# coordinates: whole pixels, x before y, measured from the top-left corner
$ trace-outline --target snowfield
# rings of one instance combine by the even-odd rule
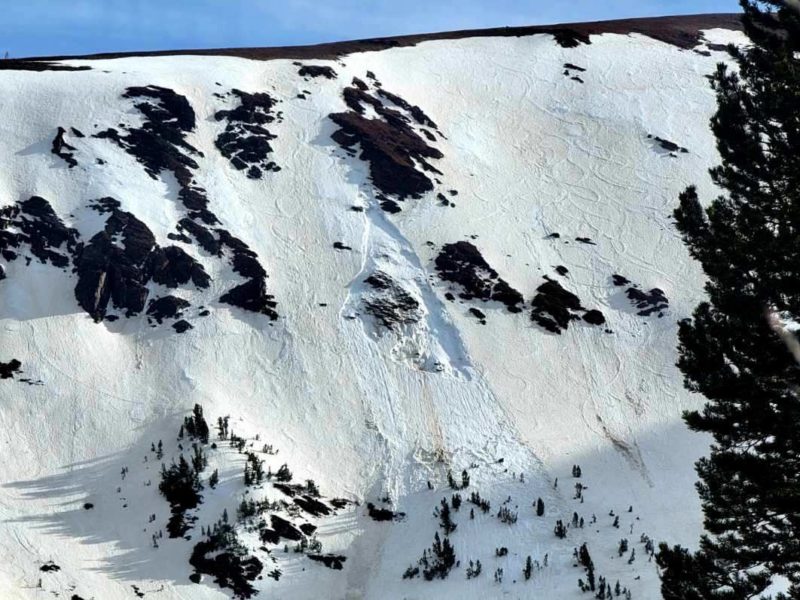
[[[687,431],[680,414],[704,400],[685,391],[676,363],[677,325],[703,299],[703,276],[672,226],[671,213],[684,186],[696,183],[701,199],[716,195],[706,171],[719,160],[708,124],[716,103],[705,76],[728,57],[717,44],[744,43],[742,33],[710,28],[696,49],[684,49],[637,34],[592,35],[591,43],[564,48],[549,34],[440,40],[302,64],[330,65],[337,76],[301,77],[297,61],[213,56],[173,56],[64,61],[87,71],[0,70],[0,208],[40,195],[86,244],[109,218],[88,204],[108,196],[146,225],[159,247],[178,245],[211,277],[208,289],[147,282],[148,299],[171,293],[191,303],[182,316],[194,327],[183,333],[108,305],[114,320],[93,321],[75,298],[76,273],[38,260],[24,244],[0,260],[0,360],[21,360],[21,372],[0,382],[0,598],[122,598],[215,599],[233,595],[205,575],[199,585],[189,580],[191,548],[226,509],[233,521],[242,498],[286,499],[270,482],[246,489],[242,479],[245,457],[212,432],[208,471],[219,469],[220,485],[205,490],[189,540],[165,536],[170,507],[158,491],[160,465],[180,456],[178,429],[196,402],[202,405],[211,426],[223,415],[255,451],[270,443],[279,453],[261,456],[273,473],[286,462],[300,483],[313,478],[325,499],[344,498],[354,503],[313,521],[324,552],[346,556],[342,570],[330,569],[293,551],[295,541],[265,544],[241,522],[240,539],[265,565],[254,586],[263,598],[589,598],[576,583],[586,576],[572,552],[586,542],[599,574],[642,600],[658,598],[658,574],[642,538],[694,546],[703,527],[692,462],[707,451],[709,438]],[[173,235],[188,209],[177,199],[182,185],[168,168],[151,177],[134,155],[98,132],[142,128],[146,118],[124,91],[135,86],[161,86],[187,99],[197,124],[186,136],[198,168],[190,170],[221,226],[249,246],[265,270],[278,319],[219,301],[241,279],[229,262]],[[437,125],[428,144],[443,156],[412,165],[434,185],[419,198],[396,199],[399,213],[380,208],[386,196],[371,182],[369,162],[338,144],[330,114],[349,111],[342,93],[355,78],[419,107]],[[233,89],[274,98],[269,158],[281,168],[250,179],[214,146],[227,123],[214,115],[238,105]],[[463,287],[440,278],[436,261],[444,245],[469,241],[501,279],[525,298],[517,313],[500,302],[461,298]],[[434,513],[443,498],[452,499],[447,472],[470,477],[450,538],[459,563],[444,580],[402,579],[442,530]],[[605,317],[601,326],[577,318],[558,334],[531,321],[531,303],[547,276]],[[396,298],[399,288],[409,296],[408,320],[388,328],[364,308],[369,300]],[[640,291],[661,290],[669,305],[644,316],[625,293],[634,283]],[[76,167],[50,151],[58,127],[63,127]],[[367,503],[405,513],[403,520],[377,521],[368,516]],[[364,281],[379,270],[398,285],[387,293]],[[492,502],[486,514],[467,501],[473,491]],[[511,525],[495,517],[502,505],[519,515]],[[467,580],[468,561],[481,560],[483,573]],[[529,554],[537,565],[528,582],[521,571]],[[569,525],[563,540],[553,533],[558,519]],[[541,496],[547,511],[538,517],[533,504]],[[150,452],[163,439],[164,459]],[[615,286],[615,273],[631,282]],[[618,556],[623,537],[631,548]],[[41,571],[51,560],[60,570]],[[573,512],[586,523],[572,526]],[[371,106],[365,117],[381,119]]]

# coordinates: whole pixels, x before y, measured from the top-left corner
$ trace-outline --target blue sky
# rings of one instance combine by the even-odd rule
[[[471,28],[610,19],[627,17],[738,11],[738,0],[574,0],[570,2],[526,0],[0,0],[0,53],[7,51],[14,57],[44,55],[164,49],[292,45],[361,38]]]

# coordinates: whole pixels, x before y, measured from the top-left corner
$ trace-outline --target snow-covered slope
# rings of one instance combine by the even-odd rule
[[[703,401],[685,391],[676,366],[676,326],[702,298],[702,275],[670,223],[678,192],[690,183],[712,198],[707,169],[718,159],[707,123],[716,103],[705,78],[726,55],[720,44],[743,41],[739,32],[707,28],[696,48],[682,48],[638,34],[593,34],[590,43],[559,44],[552,35],[441,39],[327,60],[253,60],[231,56],[135,57],[57,62],[86,70],[0,70],[0,360],[8,377],[0,381],[0,598],[39,598],[43,592],[87,599],[231,597],[207,575],[193,584],[189,556],[205,530],[227,510],[233,524],[242,497],[286,502],[262,514],[315,525],[323,553],[346,556],[340,571],[293,552],[297,539],[266,544],[245,520],[235,523],[244,547],[265,566],[252,585],[268,598],[581,598],[576,580],[587,577],[572,553],[585,542],[600,575],[644,600],[658,597],[658,574],[645,549],[647,537],[692,546],[702,529],[692,462],[706,451],[708,440],[685,429],[679,415]],[[327,516],[287,507],[294,499],[270,482],[244,487],[244,455],[212,433],[197,520],[182,538],[167,537],[170,507],[158,491],[159,470],[191,445],[177,430],[196,402],[212,425],[222,416],[274,473],[286,462],[297,480],[313,479],[332,509]],[[459,563],[445,580],[402,577],[443,530],[433,511],[454,494],[446,478],[450,469],[460,485],[462,469],[470,478],[450,537]],[[367,504],[404,514],[404,519],[373,520]],[[487,513],[467,501],[474,491],[492,503]],[[467,579],[468,561],[481,560],[482,574]],[[529,582],[522,573],[528,555],[536,562]],[[214,490],[206,480],[215,467],[221,480]],[[563,539],[553,534],[558,519],[568,526]],[[507,524],[496,516],[504,505],[512,514]],[[542,498],[546,514],[536,516],[536,498]],[[162,439],[163,459],[150,449]]]

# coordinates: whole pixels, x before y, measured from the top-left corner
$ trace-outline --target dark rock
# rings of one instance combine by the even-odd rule
[[[576,237],[575,240],[581,243],[592,245],[596,245],[597,244],[590,239],[591,238],[585,237]]]
[[[178,333],[183,333],[188,330],[193,329],[193,327],[188,321],[184,320],[180,320],[172,325],[173,329]]]
[[[84,503],[83,507],[85,510],[89,510],[94,508],[94,504],[92,503],[86,502],[88,503]]]
[[[184,218],[180,220],[178,225],[179,231],[185,230],[196,240],[204,250],[210,254],[218,256],[222,256],[220,243],[209,229],[189,218]]]
[[[398,203],[390,199],[383,199],[380,204],[381,209],[388,213],[392,214],[396,214],[402,211]]]
[[[418,198],[433,189],[433,183],[427,173],[441,174],[427,161],[443,157],[442,153],[432,146],[417,133],[411,125],[412,120],[434,124],[418,107],[414,107],[398,96],[379,89],[377,93],[390,100],[399,110],[387,107],[363,86],[346,87],[342,95],[351,112],[335,113],[328,116],[339,128],[331,137],[344,149],[351,151],[358,145],[361,150],[360,159],[368,162],[372,182],[383,194],[395,196],[399,199]],[[365,117],[365,106],[371,106],[378,118]],[[417,169],[417,165],[421,165],[422,171]]]
[[[45,572],[57,572],[61,570],[60,566],[51,561],[49,561],[40,566],[40,571]]]
[[[342,498],[334,498],[330,500],[330,504],[337,509],[342,509],[349,505],[354,503],[352,501]]]
[[[294,503],[306,512],[316,517],[327,515],[331,513],[331,508],[319,500],[308,495],[293,498]]]
[[[469,242],[460,241],[455,243],[445,244],[435,260],[436,269],[441,279],[460,285],[464,291],[459,295],[465,299],[495,300],[505,305],[510,312],[521,312],[519,305],[524,302],[522,295],[499,277],[498,273],[488,265],[476,247]]]
[[[280,543],[280,536],[277,532],[272,529],[266,527],[262,522],[263,526],[259,528],[259,536],[262,543],[267,544],[276,544]]]
[[[277,137],[264,127],[275,121],[276,117],[273,112],[276,101],[266,93],[248,93],[234,88],[231,93],[239,98],[240,104],[236,109],[218,111],[214,116],[217,121],[227,121],[225,130],[216,138],[215,145],[223,156],[227,158],[237,170],[249,169],[247,174],[250,179],[260,179],[264,171],[276,171],[278,166],[268,158],[273,150],[269,142]]]
[[[469,307],[469,312],[484,323],[485,323],[486,316],[483,312],[476,308],[472,307],[470,309]]]
[[[58,127],[56,135],[52,142],[51,152],[66,161],[71,169],[79,164],[74,157],[74,153],[76,148],[68,144],[64,139],[64,135],[67,131],[62,127]]]
[[[545,276],[546,282],[537,288],[537,293],[532,302],[533,309],[531,315],[532,320],[548,331],[558,334],[563,330],[567,329],[570,321],[579,317],[575,312],[584,310],[578,297],[574,294],[566,290],[557,282]]]
[[[231,263],[235,272],[247,278],[267,278],[267,273],[259,262],[257,254],[251,250],[247,244],[224,229],[216,229],[221,246],[226,247],[231,251],[232,255]]]
[[[174,241],[179,241],[187,244],[191,244],[191,238],[185,234],[177,233],[167,233],[167,238]]]
[[[97,322],[102,321],[110,301],[116,309],[124,310],[128,318],[143,311],[148,292],[145,285],[149,278],[146,262],[155,245],[155,238],[148,228],[130,213],[113,208],[103,231],[99,232],[82,248],[77,252],[74,259],[78,280],[75,289],[75,296],[82,308]],[[121,247],[116,241],[121,239]]]
[[[377,92],[378,96],[387,99],[397,106],[403,109],[410,114],[415,121],[420,125],[437,130],[438,127],[418,106],[412,105],[400,97],[384,89],[379,89]]]
[[[628,279],[621,275],[618,274],[614,274],[610,277],[612,277],[612,281],[614,286],[623,286],[631,282]]]
[[[334,249],[339,250],[352,250],[352,248],[351,247],[346,245],[341,242],[338,241],[333,243],[333,245]]]
[[[270,515],[271,522],[271,526],[280,539],[281,538],[293,541],[299,541],[304,537],[303,533],[288,521],[274,514]]]
[[[190,169],[197,169],[197,164],[193,159],[181,152],[183,150],[199,155],[198,151],[185,140],[185,134],[193,130],[195,126],[195,116],[193,110],[186,99],[170,90],[152,85],[145,88],[128,88],[123,98],[146,98],[134,105],[147,118],[141,128],[129,128],[127,134],[123,136],[113,129],[98,133],[95,137],[114,141],[144,165],[146,171],[154,178],[164,170],[172,171],[183,188],[191,183]]]
[[[0,379],[12,379],[15,373],[21,373],[21,362],[16,359],[12,359],[8,362],[0,362]]]
[[[314,525],[309,523],[304,523],[299,526],[299,527],[302,532],[307,536],[311,536],[317,529],[318,528]]]
[[[163,127],[165,123],[171,123],[167,131],[173,131],[175,126],[185,133],[195,129],[196,119],[194,111],[186,98],[176,93],[170,89],[151,85],[144,87],[129,87],[122,97],[143,100],[136,104],[136,108],[141,112],[151,121]]]
[[[603,325],[606,321],[604,316],[599,310],[593,309],[587,311],[583,316],[583,320],[590,324],[595,325]]]
[[[160,324],[166,319],[176,319],[182,317],[182,311],[190,306],[190,303],[184,299],[169,295],[150,300],[147,309],[147,315],[153,320]]]
[[[688,149],[677,144],[669,140],[651,134],[647,134],[647,138],[653,140],[662,149],[672,153],[674,152],[689,153]]]
[[[639,310],[637,314],[640,316],[649,316],[654,313],[659,313],[659,317],[663,315],[663,311],[669,307],[668,300],[662,290],[658,288],[654,288],[646,292],[642,291],[636,286],[631,286],[626,291],[626,295],[634,306]]]
[[[373,503],[368,503],[367,506],[368,513],[371,518],[376,521],[386,521],[401,520],[405,518],[405,513],[392,511],[388,509],[376,507]]]
[[[585,32],[569,28],[562,29],[558,29],[552,32],[553,35],[557,44],[565,48],[573,48],[578,46],[581,44],[589,44],[591,43],[589,35]]]
[[[547,235],[546,238],[547,239],[556,239],[560,238],[560,233],[556,232],[554,232],[552,233]]]
[[[569,272],[569,271],[566,266],[561,265],[559,265],[555,267],[556,272],[560,275],[562,276],[566,276]]]
[[[324,77],[328,79],[335,79],[337,75],[333,68],[329,66],[317,65],[304,65],[299,69],[298,74],[303,77],[309,77],[313,78],[320,77]]]
[[[586,69],[568,62],[564,63],[563,67],[568,70],[573,70],[581,72],[585,72],[587,70]]]
[[[308,554],[308,558],[314,561],[323,563],[328,568],[336,570],[343,570],[343,564],[346,560],[346,556],[329,554],[325,555],[317,554]]]
[[[272,296],[267,293],[266,282],[264,277],[251,279],[242,284],[231,289],[220,298],[221,302],[242,308],[249,311],[266,315],[272,320],[277,320],[278,314],[274,309],[277,305]]]
[[[162,248],[155,248],[148,257],[147,269],[153,281],[170,288],[175,288],[191,281],[197,288],[204,289],[209,287],[210,279],[203,266],[190,256],[182,249],[176,246],[169,246]]]
[[[24,244],[30,248],[30,252],[42,263],[49,263],[59,268],[69,267],[70,257],[78,248],[79,235],[76,230],[65,226],[55,213],[49,203],[41,197],[34,196],[29,199],[0,209],[0,251],[6,260],[15,260],[19,255],[10,248],[18,249]],[[7,230],[12,226],[19,230],[18,234]]]
[[[196,211],[208,222],[216,220],[207,210],[208,201],[204,189],[194,182],[191,170],[199,168],[192,155],[203,155],[186,141],[186,134],[194,130],[197,118],[187,99],[170,89],[152,85],[128,88],[122,97],[135,100],[134,106],[146,119],[140,128],[128,128],[126,136],[111,128],[98,133],[94,137],[111,140],[133,156],[144,166],[146,172],[155,179],[163,170],[172,172],[180,187],[178,197],[188,209]]]
[[[373,316],[386,328],[396,330],[403,326],[418,322],[421,318],[418,301],[403,288],[401,284],[385,272],[376,271],[363,281],[371,286],[374,292],[365,294],[363,301],[365,312]]]
[[[290,497],[294,497],[299,494],[305,491],[305,486],[300,484],[296,484],[280,482],[274,482],[273,487],[279,491]]]

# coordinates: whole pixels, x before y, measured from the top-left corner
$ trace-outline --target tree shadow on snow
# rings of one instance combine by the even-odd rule
[[[42,513],[11,519],[5,522],[25,524],[46,534],[64,537],[89,545],[114,544],[114,552],[98,551],[97,566],[89,568],[108,574],[114,579],[139,583],[150,580],[194,585],[188,581],[191,570],[188,559],[193,543],[182,538],[169,539],[165,527],[170,514],[170,507],[158,491],[159,477],[162,462],[170,464],[180,421],[179,414],[167,418],[168,425],[153,428],[128,450],[64,466],[61,472],[32,480],[7,483],[3,487],[18,493],[24,501],[45,503],[54,509]],[[237,489],[236,478],[221,472],[217,488],[222,496],[231,497]],[[80,581],[80,572],[70,572],[67,558],[53,555],[51,559],[69,575]],[[158,460],[150,445],[156,444],[163,439],[165,451],[163,459]],[[199,529],[202,524],[199,520],[195,528],[186,535],[199,538]],[[191,451],[190,442],[183,440],[184,455],[188,457]],[[153,544],[153,536],[163,530],[163,538],[157,539],[158,549]]]

